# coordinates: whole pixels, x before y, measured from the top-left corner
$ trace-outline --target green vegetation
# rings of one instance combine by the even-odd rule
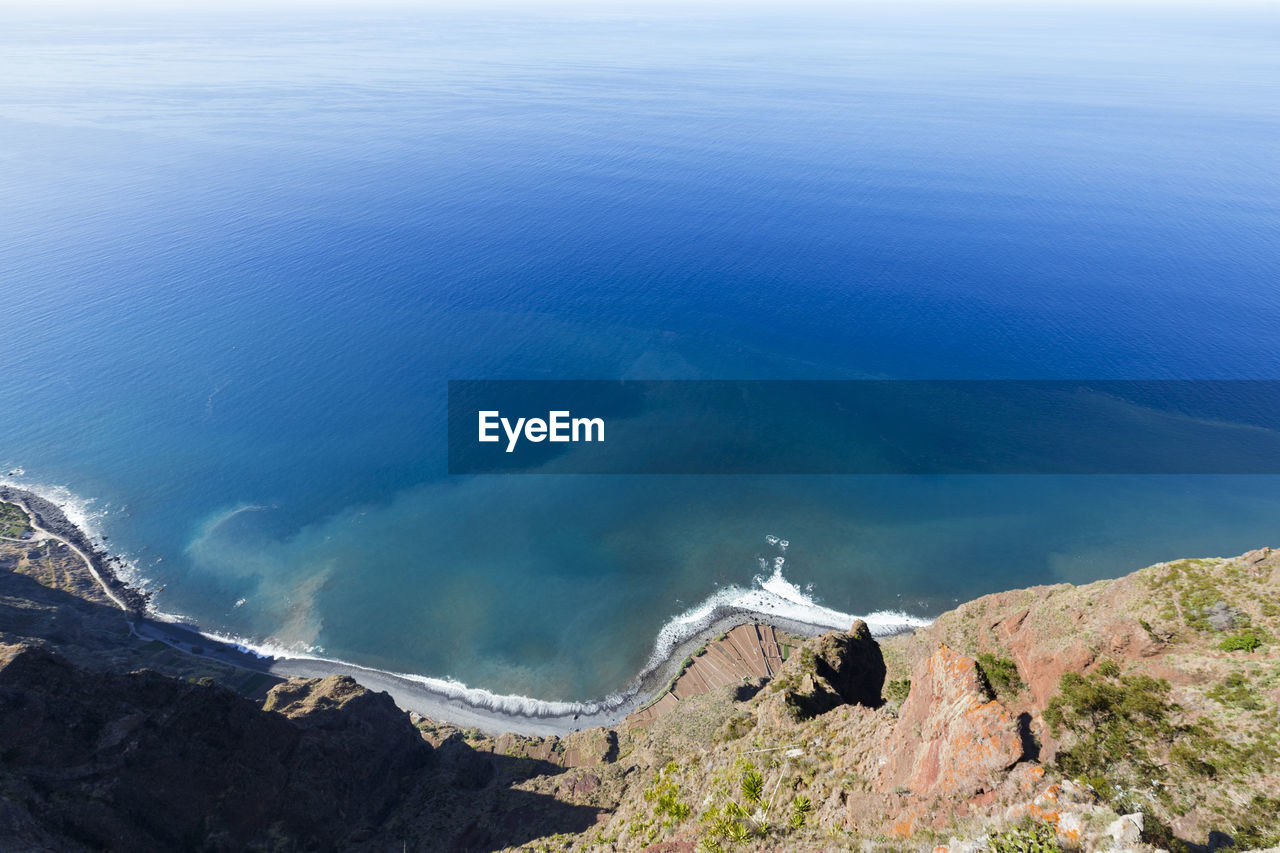
[[[1059,853],[1062,849],[1057,842],[1054,830],[1046,824],[1038,823],[989,834],[989,847],[992,853]]]
[[[1246,815],[1235,823],[1231,837],[1237,850],[1262,849],[1280,845],[1280,829],[1274,825],[1274,816],[1280,813],[1280,798],[1258,794],[1253,797],[1246,810]]]
[[[786,777],[779,778],[772,789],[774,793],[766,797],[766,784],[763,774],[750,762],[740,759],[730,780],[722,780],[717,789],[717,795],[724,801],[722,806],[712,806],[699,817],[706,829],[698,848],[705,853],[722,853],[727,847],[767,837],[774,833],[798,830],[804,827],[814,807],[810,797],[797,793],[787,807],[785,823],[771,823],[770,813],[778,787],[782,786]],[[790,784],[792,790],[801,784],[801,780],[793,779]]]
[[[763,790],[763,777],[753,766],[744,770],[741,781],[741,791],[744,799],[757,805],[762,804]]]
[[[1227,607],[1239,621],[1234,627],[1248,628],[1249,616],[1233,604],[1248,579],[1244,568],[1238,564],[1198,559],[1176,561],[1149,578],[1148,583],[1154,590],[1172,592],[1170,605],[1161,611],[1162,618],[1176,618],[1179,612],[1187,626],[1201,632],[1216,632],[1210,619],[1216,607]]]
[[[1026,687],[1018,672],[1016,665],[1013,660],[1006,658],[998,658],[992,653],[980,653],[976,658],[978,669],[995,695],[1001,698],[1015,696]]]
[[[1220,718],[1186,721],[1184,710],[1169,700],[1170,684],[1147,676],[1118,676],[1118,667],[1100,666],[1090,675],[1068,673],[1061,678],[1059,695],[1050,701],[1044,716],[1055,737],[1062,737],[1064,746],[1056,760],[1060,770],[1086,784],[1120,813],[1142,810],[1148,815],[1147,841],[1176,852],[1188,849],[1156,815],[1163,814],[1166,820],[1196,805],[1205,806],[1205,793],[1248,783],[1272,772],[1280,754],[1280,735],[1274,730],[1278,715],[1263,702],[1243,673],[1233,673],[1205,694],[1220,704],[1243,712],[1263,712],[1248,723],[1231,723]],[[1238,840],[1249,839],[1247,847],[1265,847],[1280,841],[1267,818],[1277,812],[1265,801],[1242,807],[1239,801],[1215,798],[1212,808],[1225,831]]]
[[[1251,652],[1255,651],[1264,644],[1263,636],[1255,629],[1251,628],[1227,637],[1217,647],[1224,651],[1238,651]]]
[[[747,713],[734,713],[725,721],[722,731],[721,740],[726,741],[737,740],[744,736],[756,727],[757,721],[755,715]]]
[[[1252,689],[1246,676],[1241,673],[1231,673],[1222,684],[1216,686],[1207,693],[1209,697],[1226,706],[1249,711],[1259,711],[1264,707],[1258,696]]]
[[[789,828],[798,829],[804,826],[808,816],[811,812],[813,808],[812,803],[808,797],[802,795],[798,795],[792,800],[790,815],[788,821]]]
[[[1113,660],[1108,658],[1099,662],[1096,670],[1098,675],[1108,678],[1115,678],[1119,676],[1121,671],[1119,665]]]
[[[1064,772],[1091,785],[1103,799],[1116,800],[1120,790],[1109,779],[1151,779],[1161,775],[1159,764],[1152,756],[1151,747],[1159,745],[1162,751],[1170,746],[1175,736],[1187,732],[1169,720],[1174,707],[1168,701],[1169,683],[1145,675],[1122,677],[1104,674],[1100,671],[1087,675],[1066,672],[1059,683],[1060,693],[1051,700],[1043,715],[1055,737],[1071,736],[1067,741],[1071,745],[1058,753],[1057,763]]]
[[[679,770],[675,762],[669,762],[658,774],[653,783],[645,788],[642,795],[646,802],[653,803],[655,816],[670,819],[663,822],[669,824],[681,822],[691,814],[691,806],[679,799],[680,791],[679,787],[671,778]]]
[[[886,682],[883,689],[884,697],[887,701],[900,704],[905,701],[910,691],[911,685],[910,679],[898,679]]]
[[[32,532],[28,517],[22,508],[14,504],[0,501],[0,536],[15,539],[20,539],[26,534]]]
[[[677,778],[681,769],[676,762],[670,761],[659,769],[654,779],[642,792],[643,800],[653,806],[647,817],[639,817],[629,823],[628,831],[633,838],[641,839],[646,845],[654,843],[664,831],[686,820],[692,812],[692,807],[681,799]]]

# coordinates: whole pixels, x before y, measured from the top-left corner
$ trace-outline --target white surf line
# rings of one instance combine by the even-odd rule
[[[44,534],[46,539],[57,540],[73,550],[81,557],[92,576],[101,587],[106,595],[121,609],[126,612],[130,612],[129,608],[126,603],[116,596],[94,566],[93,561],[80,549],[73,543],[41,527],[35,520],[35,513],[22,501],[18,499],[17,503],[25,512],[33,529]]]

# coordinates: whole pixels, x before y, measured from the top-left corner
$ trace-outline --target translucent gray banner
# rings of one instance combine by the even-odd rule
[[[1280,381],[1233,380],[1190,381],[552,381],[471,380],[449,382],[449,473],[647,474],[1280,474]]]

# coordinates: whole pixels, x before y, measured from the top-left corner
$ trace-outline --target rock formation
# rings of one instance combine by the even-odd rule
[[[1016,718],[991,695],[973,659],[941,645],[931,656],[921,661],[913,671],[910,690],[888,741],[881,747],[886,760],[876,781],[881,791],[905,788],[915,794],[925,796],[942,795],[966,797],[996,786],[1001,772],[1008,770],[1023,757],[1024,750]]]
[[[862,620],[856,620],[848,633],[831,632],[822,636],[806,646],[783,670],[783,675],[796,683],[786,691],[786,702],[798,720],[811,718],[843,704],[857,704],[875,708],[881,706],[886,667],[879,646]]]

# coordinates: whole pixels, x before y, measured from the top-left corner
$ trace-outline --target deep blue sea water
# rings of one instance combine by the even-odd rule
[[[448,477],[445,472],[445,380],[464,378],[1280,378],[1280,8],[1209,4],[1172,7],[935,6],[558,8],[393,10],[324,8],[187,13],[0,12],[0,466],[24,484],[62,488],[158,593],[156,605],[221,633],[545,699],[595,698],[619,687],[643,664],[662,625],[721,589],[752,586],[769,533],[790,539],[786,578],[843,614],[897,609],[927,617],[975,594],[1026,584],[1099,579],[1173,557],[1232,554],[1280,540],[1280,482],[1270,477]]]

